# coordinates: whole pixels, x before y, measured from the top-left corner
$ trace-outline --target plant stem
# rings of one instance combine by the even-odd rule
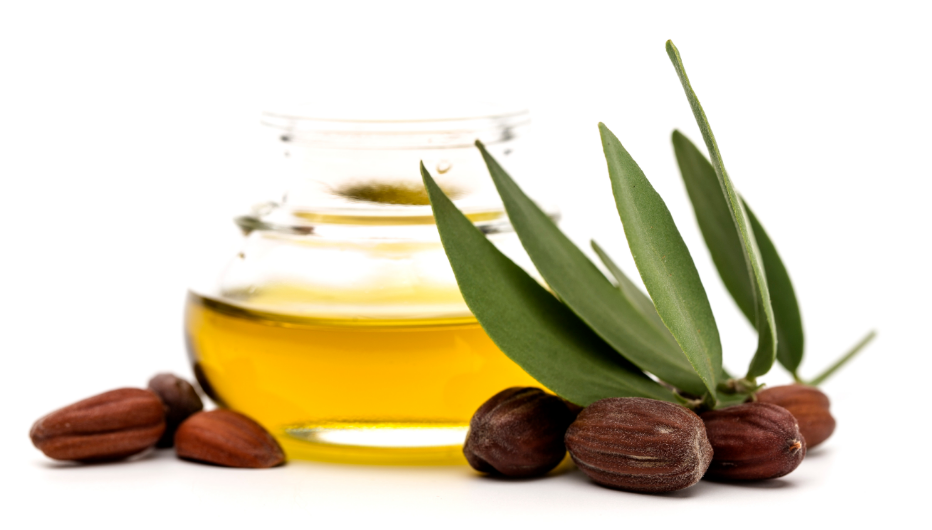
[[[873,330],[858,343],[847,353],[834,364],[827,369],[821,374],[807,383],[812,386],[817,386],[824,382],[829,377],[858,353],[868,344],[874,339],[877,331]]]

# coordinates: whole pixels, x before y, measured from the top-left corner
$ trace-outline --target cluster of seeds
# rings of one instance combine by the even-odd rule
[[[102,393],[61,408],[37,420],[30,430],[30,437],[34,445],[51,459],[84,462],[117,461],[154,448],[174,448],[177,456],[185,460],[229,467],[264,468],[280,465],[285,461],[284,453],[276,441],[262,426],[242,414],[228,410],[203,411],[203,403],[194,387],[187,381],[172,374],[164,373],[151,378],[148,389],[122,388]]]
[[[602,399],[579,411],[578,407],[536,388],[509,388],[492,397],[473,416],[464,449],[467,460],[477,471],[511,477],[541,476],[556,467],[568,451],[578,468],[600,485],[628,491],[658,493],[679,490],[693,485],[703,478],[722,480],[762,480],[780,477],[792,472],[802,462],[807,450],[807,435],[812,437],[811,447],[822,443],[834,428],[835,423],[828,409],[829,399],[817,389],[799,384],[772,388],[760,393],[757,401],[697,414],[684,406],[648,398],[626,397]],[[794,413],[806,418],[803,430]]]

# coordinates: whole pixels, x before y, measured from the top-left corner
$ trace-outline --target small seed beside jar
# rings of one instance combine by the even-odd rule
[[[478,471],[512,477],[526,477],[542,475],[556,467],[565,456],[564,434],[578,412],[577,407],[569,404],[560,398],[533,387],[513,387],[498,393],[483,404],[472,417],[464,449],[464,455],[471,466]]]
[[[278,443],[261,425],[245,415],[227,409],[218,409],[206,412],[199,412],[191,416],[182,423],[177,430],[174,441],[177,456],[183,459],[229,467],[246,468],[271,468],[285,463],[285,455]]]
[[[50,458],[58,460],[71,460],[88,462],[119,460],[141,452],[153,446],[164,433],[166,425],[163,404],[155,394],[147,390],[135,388],[121,388],[93,396],[57,410],[37,420],[30,430],[30,437],[34,445]]]
[[[157,443],[157,447],[164,448],[172,448],[175,433],[179,425],[192,414],[203,410],[203,403],[193,386],[189,382],[170,373],[159,373],[148,382],[148,388],[159,397],[165,406],[166,416],[166,428],[164,433]]]

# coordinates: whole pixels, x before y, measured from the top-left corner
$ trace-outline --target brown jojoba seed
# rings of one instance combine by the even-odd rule
[[[793,471],[802,461],[806,452],[806,443],[799,430],[796,420],[790,412],[779,406],[767,403],[754,402],[703,413],[701,417],[705,423],[707,435],[714,451],[714,457],[706,474],[707,478],[733,480],[760,480],[781,477]]]
[[[285,456],[276,440],[259,424],[245,415],[229,410],[219,409],[206,412],[199,412],[192,415],[179,426],[176,432],[174,442],[176,454],[179,458],[229,467],[246,468],[268,468],[283,464]]]
[[[30,437],[34,445],[48,457],[59,460],[72,460],[88,462],[118,460],[141,452],[153,446],[165,431],[165,414],[163,404],[155,394],[147,390],[135,388],[122,388],[103,393],[80,401],[55,411],[37,420],[30,430]]]
[[[656,493],[675,491],[694,485],[702,478],[712,459],[713,453],[702,421],[695,413],[680,405],[651,399],[630,397],[602,399],[585,408],[567,431],[565,441],[570,454],[577,466],[593,480],[603,486],[630,491]]]
[[[483,404],[472,417],[463,452],[470,465],[477,471],[513,477],[528,477],[542,475],[556,467],[565,456],[564,434],[576,415],[567,402],[538,388],[528,387],[513,387],[499,392]]]
[[[801,384],[792,384],[767,388],[757,394],[757,402],[775,404],[788,410],[797,420],[800,432],[806,441],[807,449],[811,449],[819,445],[831,436],[835,429],[836,423],[829,410],[830,406],[829,398],[817,388]]]
[[[186,419],[193,414],[203,410],[203,403],[193,386],[189,382],[170,373],[159,373],[148,382],[148,388],[158,396],[164,404],[166,413],[166,430],[155,446],[162,448],[172,447],[174,436],[178,426]]]

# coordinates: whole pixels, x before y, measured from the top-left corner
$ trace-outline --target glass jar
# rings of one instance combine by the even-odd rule
[[[450,463],[462,461],[461,448],[471,415],[487,398],[507,387],[539,384],[495,347],[464,303],[440,241],[417,165],[421,160],[460,209],[507,255],[533,274],[533,268],[509,223],[474,141],[479,138],[511,174],[520,175],[520,141],[530,122],[527,111],[485,107],[480,111],[461,112],[452,118],[434,118],[427,115],[370,119],[335,118],[304,113],[264,113],[262,122],[275,133],[289,183],[282,201],[265,203],[235,220],[245,236],[241,249],[211,285],[193,287],[187,298],[185,330],[189,353],[200,385],[215,402],[251,416],[271,431],[291,457],[366,463]]]

